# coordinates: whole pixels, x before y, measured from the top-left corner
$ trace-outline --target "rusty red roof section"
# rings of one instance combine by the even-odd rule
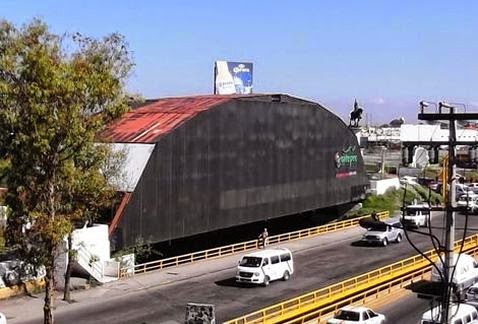
[[[198,114],[239,96],[232,95],[226,96],[211,95],[209,96],[198,96],[160,99],[128,112],[115,122],[108,126],[106,130],[102,132],[101,137],[112,142],[121,143],[155,143],[159,138],[175,129],[185,122]]]

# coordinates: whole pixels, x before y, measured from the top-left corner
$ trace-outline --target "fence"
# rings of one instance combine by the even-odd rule
[[[131,268],[121,268],[120,273],[120,278],[161,269],[183,265],[226,256],[259,248],[259,243],[257,239],[211,249],[163,259],[140,264],[134,266],[134,270],[131,275]],[[268,244],[274,244],[317,236],[322,234],[329,233],[356,226],[362,218],[370,217],[370,214],[362,217],[336,222],[307,229],[276,235],[269,236],[268,240]],[[381,220],[389,216],[389,211],[383,211],[376,214]]]
[[[299,317],[304,314],[311,312],[324,306],[341,300],[362,291],[370,290],[373,287],[400,277],[412,272],[419,271],[425,268],[430,268],[431,266],[428,260],[423,255],[417,255],[378,269],[360,275],[335,284],[303,295],[262,309],[226,322],[224,323],[231,324],[261,323],[285,321],[294,317]],[[463,252],[478,247],[478,233],[465,239],[463,243]],[[423,254],[434,262],[438,257],[435,250],[430,250]],[[455,250],[460,249],[461,241],[455,242]]]
[[[290,321],[284,322],[288,324],[297,323],[305,323],[312,320],[316,323],[323,323],[326,319],[330,317],[341,307],[352,304],[365,304],[379,298],[384,295],[390,294],[398,290],[403,289],[409,284],[416,281],[424,279],[429,279],[429,272],[431,268],[431,264],[425,268],[407,275],[401,277],[392,281],[366,291],[362,293],[348,298],[335,304],[329,306]],[[478,247],[474,247],[471,251],[466,251],[471,254],[475,256],[478,254]]]

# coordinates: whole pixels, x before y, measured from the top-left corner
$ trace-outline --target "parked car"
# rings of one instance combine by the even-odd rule
[[[267,249],[245,255],[240,259],[237,269],[236,281],[255,284],[261,284],[267,287],[271,281],[281,279],[287,281],[294,272],[294,265],[291,251],[285,248],[277,248],[275,249]]]
[[[395,218],[396,219],[390,219],[383,222],[377,226],[373,228],[369,228],[360,240],[369,244],[378,244],[383,246],[387,246],[391,242],[401,243],[403,236],[403,228],[400,220]]]
[[[0,313],[0,324],[7,324],[7,320],[5,315],[2,313]]]
[[[334,316],[334,317],[327,320],[327,324],[336,324],[341,323],[345,324],[349,323],[358,324],[381,324],[385,323],[386,319],[385,315],[377,313],[368,308],[364,307],[359,307],[347,306],[340,309]]]

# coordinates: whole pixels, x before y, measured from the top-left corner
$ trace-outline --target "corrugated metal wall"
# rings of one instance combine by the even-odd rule
[[[335,158],[337,153],[350,146],[358,147],[357,138],[339,118],[319,105],[282,95],[235,99],[201,114],[186,123],[159,141],[128,205],[117,229],[117,247],[134,245],[136,239],[140,237],[149,242],[159,242],[233,226],[336,205],[359,199],[368,184],[359,150],[355,175],[339,177]]]

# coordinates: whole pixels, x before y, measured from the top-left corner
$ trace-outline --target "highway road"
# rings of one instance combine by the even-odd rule
[[[417,254],[405,240],[399,244],[391,244],[386,247],[360,245],[356,242],[366,230],[359,228],[324,235],[316,238],[297,241],[284,244],[294,252],[296,272],[289,282],[274,282],[269,287],[239,286],[234,282],[235,268],[238,256],[213,261],[218,265],[201,274],[191,275],[191,279],[173,280],[169,283],[155,284],[147,284],[143,282],[135,289],[125,289],[121,288],[148,276],[157,276],[161,274],[149,274],[119,282],[108,284],[102,287],[79,293],[77,303],[60,307],[55,311],[57,323],[183,323],[185,306],[188,301],[215,304],[218,323],[328,285]],[[42,314],[40,309],[37,316],[22,316],[13,312],[15,307],[8,304],[1,308],[10,318],[8,323],[38,323]],[[431,248],[428,237],[411,234],[412,239],[420,249],[425,251]],[[439,228],[443,224],[442,213],[435,213],[432,224],[440,239],[442,237]],[[478,228],[478,217],[470,217],[470,228]],[[189,267],[207,269],[209,261]],[[170,274],[181,273],[181,268],[164,270]],[[457,218],[457,228],[463,227],[463,216]],[[401,321],[392,321],[389,323],[401,323]],[[457,239],[462,234],[458,230]]]
[[[378,312],[386,315],[387,319],[387,323],[400,324],[408,324],[419,323],[422,315],[426,310],[430,308],[430,301],[425,299],[418,299],[415,294],[409,292],[400,298],[394,300],[390,300],[390,303],[381,307],[374,309]]]

